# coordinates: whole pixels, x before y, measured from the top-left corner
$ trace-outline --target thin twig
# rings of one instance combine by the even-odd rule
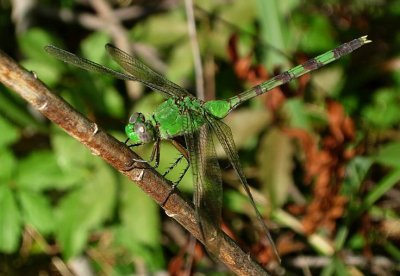
[[[120,172],[128,177],[160,205],[170,190],[168,182],[158,173],[150,167],[145,165],[141,168],[134,169],[127,171],[126,168],[133,158],[140,158],[125,145],[106,133],[94,123],[86,118],[61,98],[52,93],[32,72],[26,71],[0,50],[0,82],[19,95],[50,120],[62,128],[71,136],[78,140],[96,155],[102,158]],[[228,236],[223,235],[217,258],[226,265],[235,273],[239,275],[267,275],[266,271],[237,246]],[[168,201],[162,207],[168,215],[176,220],[194,236],[201,241],[201,236],[192,204],[181,197],[179,190],[169,197]],[[201,217],[206,224],[206,218]]]
[[[341,258],[342,262],[349,266],[356,266],[363,269],[372,268],[379,268],[385,270],[385,271],[400,272],[400,264],[390,259],[385,256],[375,256],[368,258],[364,256],[350,255],[346,255]],[[306,268],[304,267],[313,268],[323,268],[327,266],[332,263],[332,257],[324,256],[299,256],[294,258],[288,262],[295,267],[300,268]]]
[[[187,17],[188,30],[191,44],[195,68],[197,98],[202,99],[200,100],[205,100],[204,87],[204,83],[203,70],[201,58],[200,51],[197,38],[195,21],[194,16],[193,8],[193,4],[192,0],[185,0],[185,6]]]

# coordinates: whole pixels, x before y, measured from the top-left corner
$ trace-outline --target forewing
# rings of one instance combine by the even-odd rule
[[[166,97],[183,97],[188,96],[193,97],[185,89],[163,77],[163,76],[158,73],[154,71],[139,60],[135,58],[123,51],[110,44],[106,44],[106,49],[112,58],[127,72],[152,89],[157,90],[165,94]]]
[[[206,116],[208,123],[216,134],[217,138],[223,147],[232,166],[239,178],[245,190],[256,213],[257,217],[265,232],[269,242],[274,251],[277,258],[280,259],[277,250],[270,234],[269,230],[256,206],[244,173],[240,163],[239,157],[234,143],[232,134],[230,129],[225,123],[210,116]]]
[[[44,47],[45,51],[54,57],[60,60],[89,71],[105,74],[112,76],[119,79],[126,80],[140,81],[139,79],[133,76],[122,73],[106,67],[89,60],[81,57],[52,45],[48,45]]]
[[[190,131],[185,135],[192,171],[194,186],[194,201],[197,220],[199,224],[202,236],[206,246],[209,251],[218,256],[219,245],[222,232],[220,231],[222,202],[222,183],[219,165],[216,157],[215,150],[209,126],[205,124],[199,129],[194,131]],[[194,130],[193,123],[193,114],[188,114],[188,129]],[[199,218],[205,218],[205,221]]]

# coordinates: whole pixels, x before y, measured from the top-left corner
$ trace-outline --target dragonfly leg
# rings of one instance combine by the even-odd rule
[[[177,180],[175,181],[171,187],[171,188],[161,205],[163,207],[169,198],[175,191],[180,182],[181,181],[188,170],[190,166],[189,158],[187,150],[179,143],[174,140],[171,140],[171,142],[178,150],[181,153],[177,160],[169,167],[163,175],[164,176],[166,176],[172,169],[176,167],[176,166],[183,158],[184,156],[187,161],[187,164]]]
[[[157,139],[153,145],[152,152],[149,160],[146,160],[134,158],[133,157],[127,166],[125,170],[126,171],[133,170],[131,169],[137,168],[135,165],[135,163],[146,163],[148,164],[155,160],[155,163],[153,167],[151,168],[156,168],[159,166],[160,154],[160,139]],[[142,144],[136,144],[128,145],[127,142],[129,141],[129,137],[125,142],[125,143],[129,148],[134,147],[141,145]]]
[[[165,172],[164,171],[163,177],[166,177],[167,174],[175,168],[177,164],[181,161],[184,156],[183,154],[179,154],[181,155],[174,161],[175,162],[171,164]]]
[[[153,168],[158,168],[160,159],[160,138],[157,138],[157,139],[153,146],[152,153],[150,158],[150,162],[154,160],[155,160],[155,162]]]
[[[177,181],[176,180],[172,186],[172,190],[171,188],[172,191],[175,190],[178,185],[185,175],[188,170],[190,166],[189,162],[187,162],[187,164],[185,168],[180,175]]]

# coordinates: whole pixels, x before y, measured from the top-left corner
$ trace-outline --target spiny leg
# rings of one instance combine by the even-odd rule
[[[151,155],[149,161],[150,162],[152,162],[155,158],[155,162],[153,168],[158,168],[159,164],[160,156],[160,142],[161,142],[160,138],[157,138],[157,139],[153,146]]]
[[[155,163],[153,167],[152,165],[152,168],[158,168],[159,164],[160,156],[160,142],[161,140],[159,138],[154,142],[151,155],[149,160],[138,159],[136,158],[132,158],[131,162],[130,162],[125,170],[128,171],[133,169],[134,168],[135,168],[134,164],[137,163],[145,163],[149,164],[151,162],[155,159]],[[143,144],[137,144],[129,145],[126,143],[130,140],[128,139],[130,138],[126,139],[125,143],[129,148],[139,146]]]
[[[180,154],[178,158],[169,166],[165,172],[164,171],[163,177],[166,177],[177,165],[182,159],[185,156],[182,154]]]
[[[187,159],[187,164],[186,166],[180,175],[177,181],[175,181],[172,187],[172,191],[173,189],[174,191],[183,178],[188,170],[190,166],[190,164],[188,160]]]
[[[180,155],[176,161],[171,165],[163,175],[164,176],[166,176],[172,169],[176,167],[177,164],[181,161],[184,156],[188,164],[186,166],[179,177],[178,180],[173,183],[169,192],[164,200],[161,205],[163,207],[169,198],[174,192],[188,170],[190,166],[189,158],[188,153],[186,148],[181,145],[181,144],[174,140],[170,140],[170,141],[181,154]]]

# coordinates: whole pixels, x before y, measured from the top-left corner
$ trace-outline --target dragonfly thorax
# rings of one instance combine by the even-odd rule
[[[202,101],[193,97],[186,97],[184,98],[169,98],[160,105],[157,108],[153,114],[154,123],[157,127],[157,134],[162,139],[169,139],[189,133],[196,132],[206,121]]]
[[[143,113],[135,112],[130,116],[129,121],[125,128],[126,135],[127,135],[133,144],[145,144],[150,142],[155,141],[156,131],[151,121],[145,119]]]

